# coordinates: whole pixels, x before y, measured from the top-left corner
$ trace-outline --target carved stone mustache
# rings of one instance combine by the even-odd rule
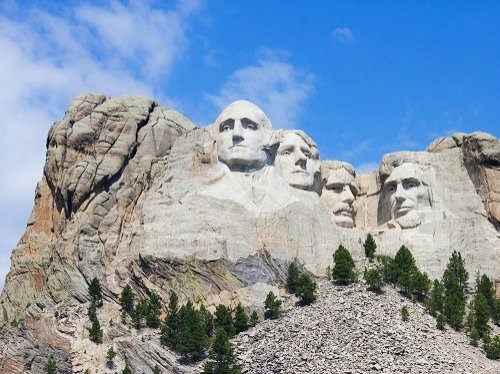
[[[355,211],[353,207],[350,205],[346,203],[341,203],[343,202],[339,203],[338,203],[334,206],[333,211],[334,214],[340,213],[345,211],[352,215]]]

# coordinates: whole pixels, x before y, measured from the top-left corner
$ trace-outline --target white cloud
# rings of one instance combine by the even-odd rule
[[[354,43],[355,39],[355,37],[353,33],[349,28],[345,27],[337,27],[331,34],[332,39],[337,42],[345,44],[349,44]]]
[[[378,170],[379,166],[379,163],[374,161],[370,161],[368,162],[364,162],[360,164],[355,166],[356,173],[359,175],[360,174],[364,174]]]
[[[355,146],[341,152],[340,155],[341,160],[350,160],[356,157],[370,149],[370,142],[367,140],[363,140]]]
[[[155,9],[147,2],[132,1],[127,3],[115,1],[106,6],[94,6],[84,5],[71,8],[57,9],[62,15],[45,10],[24,8],[14,2],[8,6],[4,4],[0,19],[0,81],[2,85],[0,92],[0,127],[2,134],[0,138],[0,174],[2,182],[0,186],[0,214],[10,219],[2,222],[2,231],[9,233],[0,239],[0,278],[2,283],[8,264],[3,266],[24,229],[33,201],[35,185],[41,177],[44,160],[46,134],[52,122],[60,118],[72,98],[83,92],[101,92],[113,96],[123,94],[139,94],[162,97],[155,89],[158,79],[165,78],[172,69],[174,63],[180,59],[188,45],[185,27],[187,18],[199,5],[199,0],[182,1],[170,10]]]
[[[304,103],[313,91],[313,75],[295,67],[269,51],[265,51],[263,58],[254,65],[243,67],[232,73],[223,85],[218,94],[214,95],[207,95],[208,99],[220,109],[226,106],[231,102],[240,99],[244,99],[254,102],[264,110],[272,122],[275,128],[290,128],[299,127],[298,118]],[[283,57],[281,52],[279,57]]]

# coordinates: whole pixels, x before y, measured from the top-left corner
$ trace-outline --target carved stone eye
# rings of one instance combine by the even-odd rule
[[[291,155],[291,152],[287,150],[284,151],[280,154],[283,156],[287,156]]]

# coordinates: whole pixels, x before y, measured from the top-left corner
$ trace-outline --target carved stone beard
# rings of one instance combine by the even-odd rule
[[[415,228],[421,224],[421,218],[417,211],[413,210],[404,215],[394,219],[388,222],[388,227],[393,228],[399,227],[403,229]]]

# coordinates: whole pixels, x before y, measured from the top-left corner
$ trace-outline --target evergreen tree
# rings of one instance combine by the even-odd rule
[[[45,365],[43,369],[45,374],[56,374],[58,373],[57,364],[56,360],[54,359],[53,355],[51,355]]]
[[[368,290],[373,292],[380,293],[382,289],[383,285],[383,280],[382,275],[378,267],[376,268],[369,269],[365,268],[364,273],[364,278],[368,286]]]
[[[488,276],[484,274],[479,278],[479,272],[476,281],[476,293],[481,293],[486,298],[489,308],[491,317],[495,308],[495,292],[493,288],[493,283]]]
[[[333,281],[337,284],[346,285],[356,281],[355,264],[349,251],[344,247],[340,245],[333,255],[335,264],[332,270],[332,277]]]
[[[365,241],[363,245],[366,257],[368,258],[370,262],[373,261],[373,260],[375,256],[375,252],[377,247],[375,242],[374,239],[370,233],[367,236]]]
[[[473,302],[474,313],[475,317],[475,321],[474,326],[480,339],[489,333],[488,323],[490,316],[488,303],[486,297],[481,293],[477,293]]]
[[[259,317],[258,314],[256,310],[254,310],[251,315],[250,318],[250,325],[254,328],[259,321]]]
[[[395,266],[394,259],[388,256],[379,255],[378,257],[377,255],[377,261],[378,261],[380,265],[380,269],[384,282],[391,284],[396,284],[397,278],[397,272]]]
[[[114,350],[112,346],[108,349],[106,357],[106,364],[109,369],[113,369],[114,367],[114,358],[115,358],[117,354]]]
[[[205,327],[198,311],[194,307],[191,301],[189,299],[188,302],[180,308],[179,313],[181,326],[180,331],[179,341],[176,348],[178,352],[182,355],[185,360],[190,361],[196,361],[202,358],[208,343],[208,338],[205,331]]]
[[[91,301],[97,305],[98,307],[102,306],[102,289],[101,285],[99,281],[95,276],[91,281],[90,285],[89,286],[89,294],[91,298]]]
[[[445,319],[443,315],[444,314],[439,313],[436,319],[436,327],[440,330],[444,330],[445,323]]]
[[[143,319],[147,316],[149,308],[149,305],[148,300],[144,299],[139,299],[139,300],[133,311],[131,316],[133,325],[136,329],[140,329],[143,325]]]
[[[457,282],[459,286],[464,290],[464,294],[467,292],[469,275],[465,267],[465,262],[462,258],[460,252],[454,251],[453,252],[446,269],[443,275],[443,284],[446,290],[452,289],[452,283]]]
[[[96,304],[93,302],[92,301],[90,305],[88,308],[88,316],[90,321],[93,321],[97,319],[97,315]]]
[[[202,374],[238,374],[242,373],[242,365],[238,363],[232,347],[224,328],[218,328],[209,353],[209,360],[204,364]]]
[[[418,301],[423,302],[425,299],[431,288],[431,282],[427,274],[427,273],[416,270],[411,277],[411,288],[412,292],[416,297]]]
[[[162,374],[162,372],[158,365],[155,365],[154,369],[153,367],[153,374]]]
[[[457,282],[449,284],[450,289],[445,291],[444,312],[444,316],[446,317],[446,321],[457,331],[461,329],[463,323],[463,319],[465,314],[465,303],[466,303],[464,291]]]
[[[317,284],[311,278],[308,274],[302,273],[299,278],[299,286],[297,291],[294,295],[300,298],[300,305],[308,305],[315,301],[317,297],[316,292]]]
[[[430,314],[435,317],[439,315],[443,312],[444,308],[444,288],[441,282],[436,279],[433,284],[433,286],[429,300],[427,302],[427,307]]]
[[[162,301],[158,294],[153,291],[150,296],[147,308],[146,321],[146,326],[153,328],[158,328],[160,325],[160,318]]]
[[[288,292],[292,294],[296,294],[298,291],[300,285],[299,284],[300,272],[295,262],[291,262],[288,268],[288,273],[286,283],[286,287]]]
[[[497,325],[500,325],[500,300],[496,298],[494,298],[493,303],[493,309],[491,312],[493,322]]]
[[[216,331],[219,328],[225,328],[226,332],[229,337],[234,337],[236,330],[233,321],[231,310],[223,304],[219,304],[216,308],[215,312],[214,327]]]
[[[492,339],[484,344],[484,348],[486,353],[487,358],[496,360],[500,359],[500,336],[497,335]]]
[[[265,318],[270,319],[275,319],[280,317],[282,313],[282,311],[281,307],[282,301],[276,297],[272,291],[270,291],[267,296],[265,302],[264,314]]]
[[[210,337],[213,335],[214,325],[214,318],[212,314],[207,310],[203,304],[202,304],[199,310],[205,329],[207,336]]]
[[[133,374],[133,372],[131,368],[130,368],[127,364],[122,372],[122,374]]]
[[[237,333],[239,333],[248,329],[248,324],[249,320],[247,315],[243,307],[240,302],[235,309],[234,324],[236,334]]]
[[[404,305],[401,310],[401,314],[402,320],[406,322],[407,320],[408,322],[409,316],[409,312],[406,306],[407,305]]]
[[[171,291],[169,297],[169,302],[167,314],[164,323],[161,328],[161,336],[160,340],[162,345],[166,346],[174,350],[178,343],[180,332],[180,323],[178,301],[178,297],[175,292]]]
[[[120,303],[122,310],[126,312],[127,314],[132,315],[132,314],[134,310],[134,300],[135,296],[133,291],[130,285],[127,284],[124,288],[121,293],[120,299]]]
[[[96,317],[93,321],[92,319],[92,325],[89,331],[89,339],[93,342],[97,344],[98,344],[102,343],[103,333],[102,329],[100,328],[100,324],[97,318]]]
[[[407,295],[411,294],[412,281],[411,279],[413,274],[417,269],[414,258],[411,252],[407,247],[403,245],[398,251],[394,259],[392,272],[393,272],[392,276],[396,279],[396,283],[400,286],[402,291]]]

